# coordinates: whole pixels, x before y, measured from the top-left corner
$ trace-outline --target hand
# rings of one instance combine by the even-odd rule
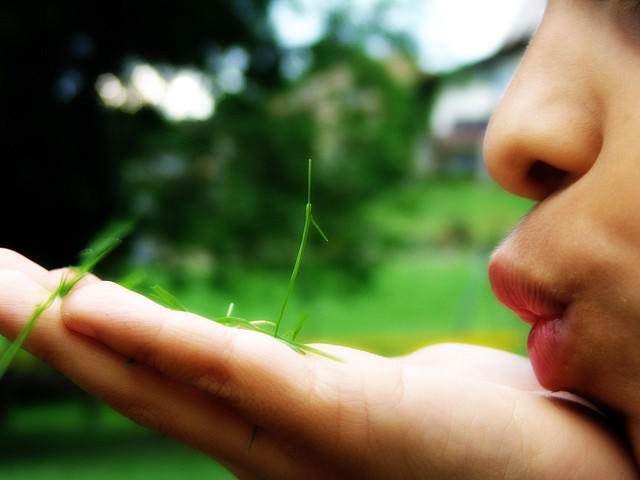
[[[171,311],[117,285],[88,277],[63,301],[57,300],[42,318],[25,346],[85,389],[135,421],[175,437],[210,454],[241,478],[314,479],[342,478],[517,479],[630,479],[636,476],[634,463],[614,434],[586,407],[551,395],[539,386],[526,359],[504,352],[478,347],[451,345],[429,347],[405,357],[389,359],[351,349],[326,345],[317,346],[344,359],[342,363],[319,357],[300,355],[275,339],[259,333],[223,327],[196,315]],[[0,333],[14,339],[35,306],[57,286],[61,271],[50,272],[13,252],[0,249]]]

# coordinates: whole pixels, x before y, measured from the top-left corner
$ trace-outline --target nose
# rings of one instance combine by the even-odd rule
[[[508,89],[494,113],[486,133],[484,145],[484,160],[490,175],[509,192],[535,200],[541,200],[576,181],[588,171],[594,163],[602,146],[601,117],[596,86],[586,70],[593,67],[585,57],[584,46],[576,45],[583,37],[582,32],[566,32],[567,19],[557,20],[551,17],[548,9],[542,24],[533,39]],[[558,28],[557,21],[563,22],[562,28]]]

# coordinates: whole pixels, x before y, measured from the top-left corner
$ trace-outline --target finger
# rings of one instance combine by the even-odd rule
[[[32,278],[33,280],[42,285],[46,284],[48,280],[47,278],[49,273],[45,268],[16,252],[5,248],[0,248],[0,270],[12,270],[22,272]]]
[[[62,323],[60,315],[61,302],[57,300],[43,315],[26,344],[27,349],[67,375],[76,383],[91,393],[103,399],[117,410],[141,424],[172,435],[220,459],[227,464],[237,466],[245,470],[286,478],[293,467],[292,461],[276,444],[266,431],[260,435],[249,453],[247,448],[254,426],[198,389],[163,376],[149,367],[128,363],[126,358],[111,351],[91,339],[71,332]],[[22,272],[0,270],[0,333],[10,338],[15,338],[36,305],[50,293]]]
[[[141,296],[116,285],[103,282],[83,288],[70,295],[64,302],[63,318],[68,328],[94,338],[120,353],[156,368],[167,375],[192,384],[229,404],[260,426],[310,441],[320,438],[325,439],[334,433],[339,379],[342,365],[337,362],[298,354],[277,340],[260,333],[225,327],[196,315],[168,310]]]
[[[37,283],[51,291],[55,290],[58,286],[63,278],[69,279],[74,277],[75,273],[71,268],[61,268],[49,271],[31,260],[16,252],[8,249],[0,248],[0,270],[11,270],[24,273]],[[91,274],[86,274],[76,287],[93,282],[98,281],[98,278]]]

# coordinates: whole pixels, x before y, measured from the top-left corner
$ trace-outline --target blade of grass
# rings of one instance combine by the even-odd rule
[[[267,320],[253,320],[255,321],[250,321],[250,323],[256,326],[260,326],[262,325],[266,326],[275,327],[275,323]]]
[[[325,242],[329,242],[328,238],[325,234],[322,229],[317,222],[313,216],[312,214],[311,219],[311,221],[313,225],[321,236]]]
[[[272,332],[267,328],[262,327],[270,327],[273,322],[263,323],[258,323],[243,318],[230,316],[225,316],[223,317],[217,317],[212,320],[222,325],[227,326],[246,329],[266,334],[271,336]]]
[[[279,333],[283,319],[284,319],[288,304],[296,283],[309,235],[309,228],[311,224],[312,218],[311,189],[312,171],[312,160],[309,158],[307,173],[307,203],[305,209],[305,220],[301,239],[298,251],[287,289],[276,323],[273,335],[275,337],[279,337]]]
[[[122,239],[131,232],[133,222],[120,221],[113,224],[98,235],[95,240],[91,242],[90,246],[80,254],[80,265],[72,270],[76,273],[70,279],[66,280],[60,285],[58,294],[62,298],[68,295],[70,291],[106,257],[122,243]]]
[[[341,363],[345,362],[341,358],[311,346],[282,338],[280,337],[277,339],[295,351],[301,354],[312,354],[336,361]]]
[[[57,288],[44,302],[36,306],[25,326],[20,332],[17,338],[9,346],[0,358],[0,380],[2,379],[18,352],[25,342],[36,325],[38,320],[42,315],[53,303],[58,296],[60,287]]]
[[[123,287],[130,290],[136,290],[140,288],[144,285],[147,278],[147,274],[145,272],[137,270],[131,272],[120,278],[117,282],[119,284]]]
[[[100,262],[116,248],[122,243],[122,239],[130,233],[133,227],[133,221],[119,221],[112,224],[97,236],[91,243],[80,255],[80,264],[77,268],[78,272],[87,273],[92,272],[96,265]]]
[[[308,345],[304,344],[298,344],[298,348],[300,348],[304,353],[308,353],[323,357],[337,362],[344,363],[343,359],[339,357],[324,351]]]
[[[161,304],[170,309],[180,311],[188,311],[185,305],[181,302],[171,293],[159,285],[156,284],[151,287],[152,293],[151,297],[156,301]]]
[[[306,217],[302,237],[296,259],[285,296],[276,322],[276,326],[274,332],[274,336],[278,337],[279,331],[287,309],[288,304],[296,283],[305,249],[308,238],[310,220],[311,204],[307,204],[306,209]]]
[[[303,314],[298,321],[290,337],[292,341],[295,341],[302,329],[306,323],[309,317],[308,314]]]

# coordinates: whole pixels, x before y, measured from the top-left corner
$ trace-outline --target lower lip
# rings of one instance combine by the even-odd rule
[[[561,363],[558,358],[559,354],[559,341],[562,318],[551,318],[537,321],[534,325],[529,334],[527,343],[530,359],[536,375],[541,384],[546,388],[555,389],[557,385],[559,370]]]

